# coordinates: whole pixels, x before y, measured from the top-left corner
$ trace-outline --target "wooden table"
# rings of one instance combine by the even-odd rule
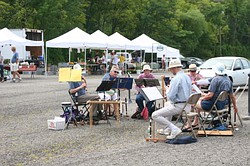
[[[34,74],[37,69],[37,66],[35,65],[32,65],[28,66],[19,66],[19,67],[18,71],[23,72],[23,71],[27,71],[31,72],[31,78],[34,78]]]
[[[31,72],[31,78],[34,78],[34,74],[37,69],[37,66],[36,65],[22,66],[20,65],[18,69],[19,72],[27,71]],[[10,66],[8,65],[4,65],[4,69],[10,71]]]
[[[122,101],[114,100],[94,100],[92,101],[93,100],[89,101],[86,103],[90,104],[89,114],[90,122],[90,127],[92,127],[93,121],[93,104],[113,104],[118,106],[115,107],[114,105],[114,108],[119,108],[114,110],[115,112],[117,122],[117,126],[119,126],[120,122],[120,118],[119,105],[122,104]]]

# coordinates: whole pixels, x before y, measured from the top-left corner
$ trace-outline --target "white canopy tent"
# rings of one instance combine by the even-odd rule
[[[114,49],[119,49],[123,46],[121,46],[110,40],[108,36],[99,30],[90,35],[79,28],[77,27],[70,31],[60,36],[46,42],[46,52],[45,69],[46,67],[47,69],[47,49],[48,47],[55,48],[68,48],[69,50],[69,62],[70,60],[70,52],[71,48],[84,48],[85,50],[85,72],[86,70],[86,48],[92,48],[105,49],[105,50],[109,48]],[[45,74],[46,72],[46,68],[45,70]]]
[[[151,62],[153,62],[153,53],[156,52],[157,48],[157,46],[161,45],[160,43],[155,40],[144,34],[143,34],[138,37],[132,40],[132,43],[135,45],[139,45],[141,50],[145,50],[145,54],[146,52],[150,52],[152,53],[151,56]],[[142,61],[145,61],[145,56],[144,54],[144,60]]]
[[[59,48],[73,48],[84,47],[84,39],[89,37],[90,35],[77,27],[60,36],[46,42],[46,47]]]
[[[14,45],[31,46],[42,46],[44,45],[43,41],[34,41],[30,40],[20,37],[13,33],[8,29],[6,28],[4,28],[0,30],[0,45],[5,45],[9,44]]]
[[[90,35],[93,39],[94,40],[97,42],[90,45],[91,48],[108,49],[113,49],[117,50],[124,49],[124,45],[119,42],[113,40],[107,35],[101,31],[99,30],[96,31]]]
[[[162,44],[160,44],[160,43],[155,40],[144,34],[141,35],[136,38],[132,40],[132,44],[135,45],[137,45],[141,47],[139,48],[145,50],[145,52],[152,52],[153,49],[153,51],[156,50],[157,46]]]
[[[121,45],[122,45],[124,50],[135,50],[141,47],[138,45],[133,44],[131,40],[128,39],[119,33],[117,32],[115,32],[115,33],[109,36],[109,37],[112,41],[116,41],[115,42],[120,44]]]
[[[10,49],[10,46],[13,45],[17,47],[17,51],[21,51],[19,53],[19,59],[25,59],[26,57],[26,47],[24,46],[44,46],[44,45],[43,41],[34,41],[23,38],[17,35],[12,32],[7,28],[4,28],[0,30],[0,49],[4,55],[4,58],[7,59],[11,59],[12,55],[12,53]]]
[[[164,55],[165,53],[166,57],[175,57],[177,58],[182,57],[182,56],[179,51],[179,50],[168,46],[160,43],[155,40],[144,34],[141,35],[133,40],[132,39],[133,44],[137,44],[142,46],[140,47],[145,50],[146,53],[157,53],[157,57],[162,57],[163,53]]]
[[[175,48],[164,45],[163,46],[163,50],[159,50],[161,51],[157,50],[156,54],[157,52],[157,57],[162,57],[164,55],[169,58],[183,58],[183,56],[181,55],[179,50]]]
[[[89,34],[80,29],[80,28],[77,27],[73,29],[60,36],[46,42],[46,51],[45,70],[45,74],[47,70],[47,47],[56,48],[68,48],[69,50],[69,63],[70,61],[70,54],[71,48],[84,48],[85,50],[85,65],[86,63],[86,45],[93,43],[95,43],[95,41],[91,38]],[[86,64],[85,66],[85,72],[86,70]]]

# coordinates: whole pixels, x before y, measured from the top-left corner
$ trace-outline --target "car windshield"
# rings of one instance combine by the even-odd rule
[[[202,69],[212,69],[212,68],[216,63],[220,62],[224,64],[227,70],[231,70],[233,63],[234,60],[232,59],[219,59],[215,58],[217,59],[210,59],[204,62],[200,67]]]

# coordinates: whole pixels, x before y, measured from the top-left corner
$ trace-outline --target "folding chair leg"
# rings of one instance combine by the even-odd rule
[[[104,116],[107,121],[107,122],[111,127],[111,124],[109,120],[109,118],[107,114],[107,111],[104,111]]]
[[[202,123],[203,118],[202,118],[200,113],[198,113],[199,123],[199,130],[202,129],[206,137],[207,137],[207,136],[203,122]]]
[[[192,135],[195,136],[193,137],[197,139],[196,135],[193,128],[189,118],[188,117],[187,115],[186,118],[187,120],[186,121],[189,125],[191,129]],[[185,124],[185,123],[184,122],[184,124]]]

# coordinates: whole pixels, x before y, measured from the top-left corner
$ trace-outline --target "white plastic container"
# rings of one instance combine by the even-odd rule
[[[48,128],[48,129],[55,130],[63,130],[65,125],[65,118],[57,117],[53,118],[55,119],[47,120]]]

